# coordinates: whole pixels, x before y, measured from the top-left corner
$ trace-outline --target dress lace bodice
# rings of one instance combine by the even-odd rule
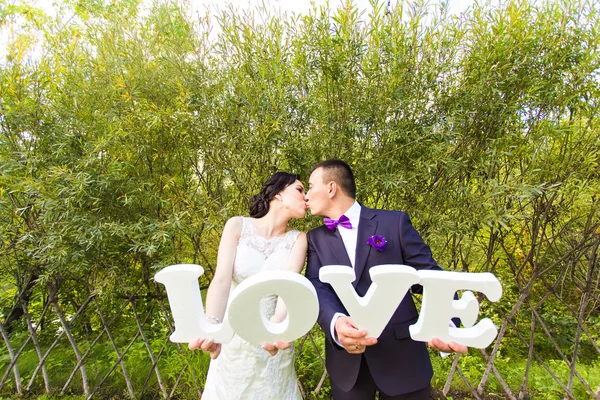
[[[237,248],[233,274],[233,281],[234,287],[250,276],[258,272],[270,270],[285,269],[288,257],[291,250],[299,235],[299,231],[293,230],[286,232],[283,236],[275,237],[268,239],[258,234],[256,228],[250,218],[243,218],[242,230],[240,236]]]
[[[231,342],[223,345],[219,357],[211,361],[202,400],[300,400],[301,396],[297,385],[294,367],[294,347],[282,350],[272,357],[261,347],[247,342],[235,334]],[[232,290],[245,279],[262,271],[287,269],[289,256],[299,234],[297,230],[290,230],[282,236],[268,239],[259,235],[251,219],[243,218],[242,229],[236,250],[232,281]],[[277,300],[276,295],[262,297],[260,304],[262,314],[268,319],[274,313]]]
[[[248,246],[263,254],[266,259],[268,257],[277,250],[284,249],[291,250],[299,234],[299,231],[293,230],[288,231],[282,236],[275,237],[268,239],[257,234],[255,225],[250,218],[243,218],[242,230],[240,236],[239,244]]]

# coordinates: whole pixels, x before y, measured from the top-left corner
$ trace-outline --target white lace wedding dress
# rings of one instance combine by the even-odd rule
[[[219,356],[211,361],[203,394],[201,400],[254,400],[292,400],[301,399],[294,367],[294,347],[281,351],[272,357],[262,347],[249,343],[235,334],[231,342],[223,345]],[[284,236],[267,239],[257,234],[251,220],[243,217],[243,226],[237,248],[233,272],[232,290],[245,279],[261,271],[286,269],[290,252],[300,232],[293,230],[287,232]],[[269,318],[275,313],[277,296],[269,296],[261,300],[261,311]]]

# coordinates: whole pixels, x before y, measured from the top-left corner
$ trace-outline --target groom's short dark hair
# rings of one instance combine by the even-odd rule
[[[311,173],[319,168],[323,168],[323,177],[324,181],[333,181],[337,183],[345,194],[353,198],[356,198],[356,186],[353,173],[349,165],[344,161],[337,159],[328,159],[317,164],[312,168]]]

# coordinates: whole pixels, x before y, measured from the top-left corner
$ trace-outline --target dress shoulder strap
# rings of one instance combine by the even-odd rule
[[[296,230],[291,230],[286,233],[284,240],[285,240],[284,244],[285,248],[291,249],[294,245],[298,238],[300,233],[300,231]]]
[[[242,227],[240,235],[240,239],[252,233],[253,229],[252,223],[250,222],[249,218],[245,217],[242,217]]]

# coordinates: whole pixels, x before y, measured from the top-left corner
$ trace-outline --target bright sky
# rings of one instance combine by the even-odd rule
[[[287,11],[292,11],[298,13],[303,13],[310,9],[313,2],[317,5],[325,4],[327,0],[264,0],[268,4],[272,7],[277,7]],[[235,6],[243,9],[252,7],[262,3],[263,0],[188,0],[190,2],[193,11],[199,10],[203,11],[206,6],[223,5],[229,2]],[[469,6],[473,4],[475,0],[432,0],[431,4],[438,4],[444,1],[447,1],[450,13],[454,14],[458,14],[466,10]],[[28,0],[27,3],[41,8],[51,12],[52,4],[55,0]],[[369,0],[353,0],[353,3],[360,8],[369,10],[372,8]],[[343,3],[343,0],[329,0],[331,8],[335,8],[339,5]],[[390,0],[391,6],[395,6],[399,0]],[[6,3],[18,3],[21,1],[15,0],[10,0]],[[149,3],[149,0],[143,0],[144,3]],[[377,0],[380,1],[388,1],[386,0]]]
[[[298,13],[306,13],[311,7],[311,3],[318,5],[326,4],[326,0],[269,0],[265,2],[274,8],[276,7],[286,11],[290,11]],[[474,0],[447,0],[450,13],[458,14],[466,10],[470,5],[474,3]],[[223,5],[226,1],[212,0],[190,0],[193,10],[203,10],[207,5],[211,6],[216,5]],[[242,9],[247,9],[262,3],[264,0],[229,0],[231,4]],[[353,0],[353,3],[360,9],[370,10],[372,7],[369,0]],[[329,0],[331,8],[337,8],[337,6],[344,3],[344,0]],[[390,5],[393,7],[399,0],[390,0]],[[430,1],[434,4],[438,4],[445,0]],[[386,0],[377,0],[382,1],[388,2]]]
[[[311,3],[318,5],[324,5],[327,0],[188,0],[191,5],[190,16],[204,15],[207,7],[213,10],[217,7],[224,7],[226,3],[231,3],[235,7],[241,9],[248,9],[256,7],[264,2],[274,8],[278,8],[283,11],[299,13],[307,13],[311,7]],[[430,4],[439,4],[447,1],[450,14],[459,14],[467,10],[467,8],[473,4],[475,0],[430,0]],[[4,4],[20,4],[24,3],[41,8],[51,15],[54,15],[53,8],[53,4],[56,0],[8,0]],[[0,29],[0,66],[4,63],[9,32],[8,27],[6,26]],[[372,7],[369,0],[353,0],[353,3],[360,9],[370,11]],[[331,9],[335,9],[340,5],[344,3],[344,0],[329,0]],[[391,7],[393,7],[400,1],[410,1],[408,0],[390,0]],[[213,23],[213,35],[218,28],[217,24]],[[145,4],[151,4],[153,0],[141,0]],[[388,0],[377,0],[387,2]]]

